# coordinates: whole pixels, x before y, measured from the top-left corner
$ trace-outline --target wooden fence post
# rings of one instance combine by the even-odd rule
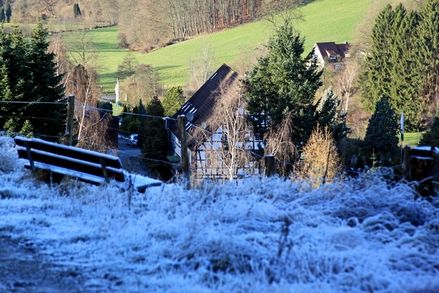
[[[180,136],[181,146],[181,154],[183,179],[183,183],[186,189],[189,190],[190,188],[190,176],[189,159],[187,147],[187,143],[186,122],[186,116],[184,115],[180,115],[177,117],[178,123],[178,127]]]
[[[74,117],[75,99],[74,95],[69,95],[68,98],[67,120],[66,125],[66,129],[67,139],[66,144],[70,146],[74,145],[73,144],[73,135],[74,121]]]
[[[410,180],[409,175],[410,177],[410,153],[411,149],[409,145],[407,145],[403,148],[403,152],[402,157],[403,155],[402,164],[402,169],[404,174],[404,178]]]
[[[275,164],[274,155],[270,154],[264,156],[265,164],[265,173],[266,177],[270,177],[274,175],[275,173]]]

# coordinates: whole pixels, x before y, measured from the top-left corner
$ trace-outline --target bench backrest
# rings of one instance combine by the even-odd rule
[[[22,137],[14,137],[18,152],[20,158],[29,160],[29,166],[33,171],[40,168],[49,170],[67,175],[62,170],[70,170],[103,178],[108,182],[110,178],[120,182],[125,182],[123,168],[119,157],[99,153],[78,148],[45,141],[40,139],[30,139]]]

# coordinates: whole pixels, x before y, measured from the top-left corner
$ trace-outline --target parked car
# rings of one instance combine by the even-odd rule
[[[138,134],[132,134],[131,136],[130,134],[129,140],[128,138],[127,144],[131,146],[132,147],[137,147],[138,145]]]

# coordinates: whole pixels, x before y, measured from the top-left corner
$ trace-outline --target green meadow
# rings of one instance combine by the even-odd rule
[[[215,68],[225,63],[233,67],[243,60],[252,61],[256,52],[269,38],[274,27],[267,19],[254,22],[211,34],[204,35],[145,54],[137,53],[132,53],[140,63],[150,64],[157,69],[165,87],[178,86],[184,86],[189,81],[189,59],[196,59],[201,53],[204,46],[208,46],[213,54]],[[362,21],[362,16],[369,10],[369,0],[316,0],[300,8],[304,21],[297,21],[296,26],[305,40],[305,52],[309,52],[316,42],[334,41],[338,43],[346,41],[351,42],[355,39],[356,25]],[[100,69],[101,85],[106,93],[113,93],[116,81],[115,74],[119,65],[128,51],[117,48],[117,35],[118,27],[106,28],[88,31],[98,50]]]
[[[404,145],[408,145],[407,144],[411,147],[413,147],[417,146],[422,135],[422,132],[415,132],[413,133],[405,133],[404,136]]]

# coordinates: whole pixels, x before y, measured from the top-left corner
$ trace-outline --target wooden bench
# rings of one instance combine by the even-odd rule
[[[433,195],[439,195],[439,148],[432,146],[419,146],[411,148],[407,145],[404,149],[404,154],[402,167],[403,167],[405,178],[410,181],[415,181],[419,182],[419,186],[417,188],[418,193],[422,196],[427,197]]]
[[[138,191],[143,192],[149,187],[162,185],[161,181],[135,174],[129,174],[123,167],[118,157],[78,148],[45,141],[40,139],[30,139],[22,137],[15,137],[14,140],[17,146],[19,158],[26,160],[25,167],[30,169],[34,172],[37,170],[47,170],[59,175],[72,177],[87,182],[95,184],[100,184],[109,183],[112,179],[122,186],[131,183]]]

